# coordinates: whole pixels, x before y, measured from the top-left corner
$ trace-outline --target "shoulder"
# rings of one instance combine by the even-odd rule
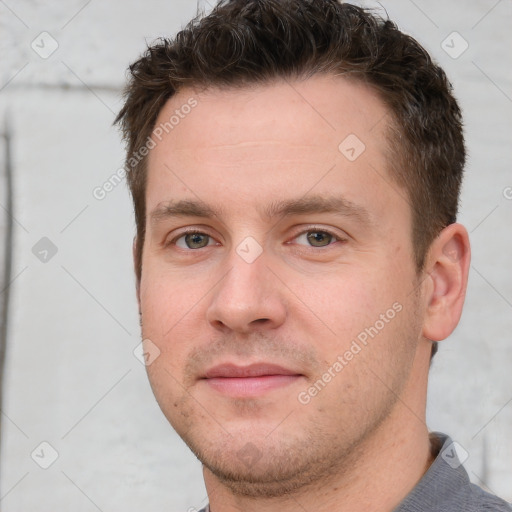
[[[512,512],[512,504],[507,503],[506,501],[496,496],[485,491],[481,488],[473,484],[470,484],[466,500],[468,511],[481,512]]]
[[[432,454],[435,458],[433,463],[412,491],[393,512],[491,512],[512,512],[512,506],[502,499],[485,491],[471,482],[465,469],[457,454],[457,443],[445,434],[438,432],[434,432],[430,434]]]
[[[467,512],[484,512],[488,511],[503,512],[512,512],[512,505],[501,498],[484,490],[477,485],[471,482],[467,473],[457,455],[455,448],[456,443],[447,435],[439,432],[434,432],[430,435],[437,438],[441,445],[435,464],[438,471],[437,476],[445,479],[447,489],[453,492],[446,492],[448,510],[459,510]]]

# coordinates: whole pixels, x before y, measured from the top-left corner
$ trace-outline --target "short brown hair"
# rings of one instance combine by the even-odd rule
[[[350,79],[363,81],[375,89],[391,112],[388,129],[390,175],[403,189],[413,212],[412,236],[416,266],[419,272],[423,267],[428,249],[441,230],[456,220],[460,187],[465,159],[461,113],[445,74],[416,40],[400,31],[395,24],[366,9],[334,0],[221,0],[208,16],[198,15],[172,39],[161,39],[147,49],[144,55],[130,66],[130,76],[125,92],[126,101],[115,122],[120,123],[127,146],[126,173],[134,204],[137,231],[135,265],[137,280],[141,275],[146,216],[146,158],[134,161],[133,156],[151,134],[160,111],[169,98],[185,86],[214,87],[238,87],[268,83],[274,79],[304,79],[316,74],[343,74]],[[433,355],[438,348],[434,342]]]

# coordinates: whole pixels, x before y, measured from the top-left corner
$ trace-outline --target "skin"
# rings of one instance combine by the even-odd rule
[[[184,88],[166,103],[155,125],[164,122],[193,96],[199,104],[152,148],[148,162],[146,238],[143,249],[141,281],[136,285],[144,340],[161,352],[147,368],[154,395],[168,420],[202,462],[212,512],[311,510],[393,510],[421,478],[433,460],[424,416],[431,343],[448,337],[459,320],[465,294],[470,255],[465,227],[454,223],[443,230],[430,248],[424,271],[415,269],[411,236],[411,207],[387,171],[385,130],[391,116],[377,95],[367,86],[331,76],[315,76],[304,81],[287,81],[234,90]],[[286,384],[252,396],[231,396],[212,387],[203,377],[208,368],[225,361],[241,366],[267,361],[293,370],[298,376]],[[295,213],[267,218],[263,211],[274,202],[312,198],[343,197],[357,211]],[[338,372],[332,366],[364,329],[374,325],[395,303],[402,307]],[[217,212],[213,215],[151,216],[168,201],[201,200]],[[366,149],[352,162],[337,148],[349,134],[356,134]],[[304,405],[298,395],[309,389],[331,368],[331,380]],[[253,256],[259,245],[262,253],[250,264],[236,249],[244,248]],[[185,238],[182,230],[191,228],[205,235]]]

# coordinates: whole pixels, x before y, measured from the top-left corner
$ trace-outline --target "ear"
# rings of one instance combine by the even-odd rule
[[[138,304],[139,314],[140,316],[141,312],[140,291],[140,280],[137,276],[137,268],[138,264],[137,255],[137,248],[138,240],[136,235],[133,240],[132,250],[132,254],[135,273],[136,279],[136,296]]]
[[[426,311],[423,329],[423,336],[433,341],[440,341],[448,337],[453,331],[459,322],[466,293],[470,260],[470,246],[468,232],[461,224],[455,223],[446,227],[439,235],[432,244],[427,258],[426,267],[429,273],[426,300]]]

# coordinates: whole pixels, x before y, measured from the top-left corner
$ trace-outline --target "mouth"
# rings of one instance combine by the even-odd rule
[[[296,382],[305,376],[296,371],[269,363],[259,363],[246,366],[240,366],[230,363],[218,365],[207,370],[202,378],[209,387],[222,394],[232,397],[240,398],[247,397],[255,397],[290,385]]]

